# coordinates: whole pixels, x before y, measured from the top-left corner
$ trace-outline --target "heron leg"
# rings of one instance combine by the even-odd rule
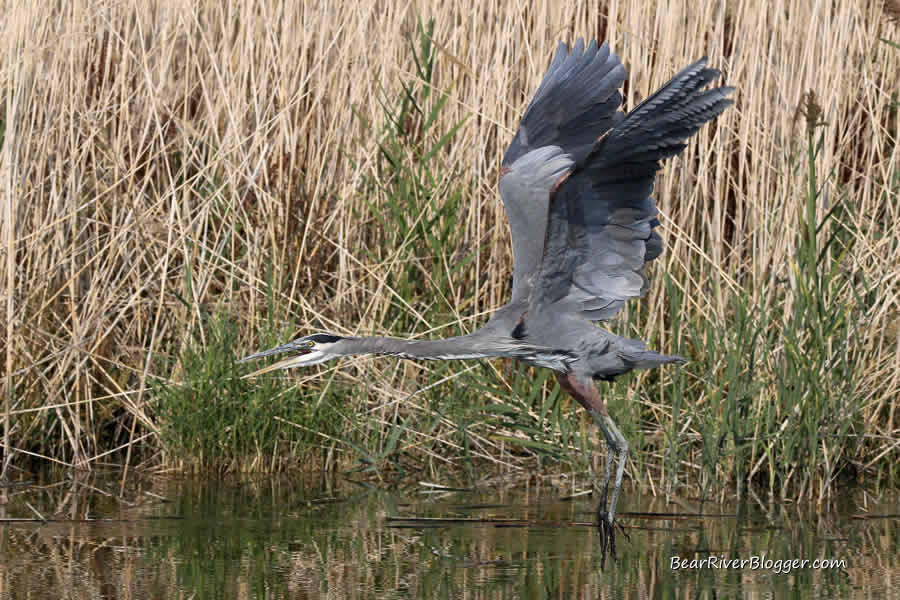
[[[599,414],[591,411],[606,439],[609,451],[607,459],[605,479],[600,503],[597,510],[598,526],[601,532],[601,568],[603,568],[607,549],[615,561],[616,555],[615,535],[617,526],[628,540],[628,535],[619,523],[615,520],[616,508],[620,493],[629,451],[629,446],[626,440],[612,419],[608,414]],[[608,487],[614,454],[616,458],[616,475],[613,487],[612,498],[607,512],[607,503]]]
[[[607,503],[609,483],[611,477],[613,460],[613,456],[615,453],[614,447],[610,446],[607,439],[608,451],[605,460],[605,470],[602,491],[600,499],[600,505],[604,507]]]
[[[590,379],[582,380],[572,373],[565,374],[557,372],[556,376],[562,387],[591,414],[603,434],[609,449],[605,466],[605,473],[600,503],[597,510],[598,523],[601,539],[601,568],[603,568],[607,551],[616,560],[615,534],[617,526],[628,539],[627,534],[615,520],[616,507],[620,493],[629,451],[628,443],[608,413],[604,402]],[[613,487],[612,498],[607,512],[608,490],[612,472],[612,464],[614,454],[616,459],[616,475]]]
[[[556,377],[561,388],[565,390],[597,420],[596,412],[588,401],[584,391],[584,385],[580,382],[571,374],[554,371]],[[604,484],[603,501],[605,504],[606,490],[611,472],[611,467],[610,458],[608,455],[605,466],[605,475]],[[589,461],[591,468],[592,483],[596,487],[596,473],[593,464],[593,460]],[[603,407],[604,412],[606,407]]]

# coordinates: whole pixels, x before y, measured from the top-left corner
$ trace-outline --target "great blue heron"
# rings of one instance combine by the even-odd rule
[[[728,107],[731,87],[703,90],[720,72],[706,67],[705,57],[682,70],[660,89],[625,115],[620,109],[626,70],[607,44],[579,40],[571,50],[561,42],[550,66],[537,90],[501,163],[499,187],[512,234],[514,264],[511,301],[497,310],[482,328],[468,335],[438,340],[412,340],[384,337],[349,337],[319,332],[246,357],[242,362],[290,351],[291,356],[246,376],[251,377],[274,370],[312,365],[340,357],[366,354],[389,355],[407,359],[448,360],[511,357],[528,364],[552,369],[562,387],[587,410],[599,426],[609,447],[598,517],[603,561],[608,549],[615,560],[616,508],[629,449],[592,380],[608,381],[628,371],[684,362],[683,358],[649,351],[644,342],[615,335],[593,324],[613,317],[628,298],[643,296],[649,286],[642,267],[661,254],[662,240],[653,229],[658,225],[656,205],[650,195],[660,160],[674,156],[686,147],[685,140]],[[606,506],[613,458],[616,454],[616,475],[608,512]]]

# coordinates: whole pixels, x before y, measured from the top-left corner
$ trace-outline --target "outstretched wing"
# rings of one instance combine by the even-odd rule
[[[685,146],[685,140],[734,102],[726,98],[734,88],[724,87],[703,91],[704,87],[720,73],[706,67],[706,59],[701,59],[683,70],[659,90],[639,105],[605,135],[581,165],[551,195],[547,235],[539,273],[535,280],[529,302],[530,307],[559,303],[591,320],[611,319],[628,298],[640,296],[647,290],[647,280],[642,271],[644,264],[661,254],[662,240],[652,229],[658,224],[656,206],[651,197],[654,178],[661,160],[678,154]]]
[[[580,38],[571,51],[561,42],[545,76],[523,116],[519,129],[505,155],[502,164],[500,190],[512,234],[514,265],[512,301],[528,297],[533,276],[538,270],[543,253],[548,216],[550,194],[561,181],[590,154],[600,136],[623,118],[619,108],[623,99],[618,90],[627,75],[617,56],[611,53],[607,44],[598,47],[596,40],[586,47]]]

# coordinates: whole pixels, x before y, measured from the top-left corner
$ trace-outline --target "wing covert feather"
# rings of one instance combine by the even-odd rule
[[[538,269],[544,250],[544,244],[547,222],[548,202],[554,188],[567,176],[574,164],[573,159],[558,146],[545,146],[531,151],[517,159],[501,179],[499,187],[504,203],[513,239],[514,253],[513,287],[512,296],[513,301],[528,297],[532,278]]]

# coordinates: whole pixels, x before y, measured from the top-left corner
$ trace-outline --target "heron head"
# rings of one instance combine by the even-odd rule
[[[237,361],[239,364],[268,356],[285,353],[291,353],[291,355],[275,363],[243,376],[242,378],[251,378],[271,371],[318,364],[342,356],[336,349],[336,344],[346,338],[328,333],[318,333],[298,338],[286,344],[256,353]]]

